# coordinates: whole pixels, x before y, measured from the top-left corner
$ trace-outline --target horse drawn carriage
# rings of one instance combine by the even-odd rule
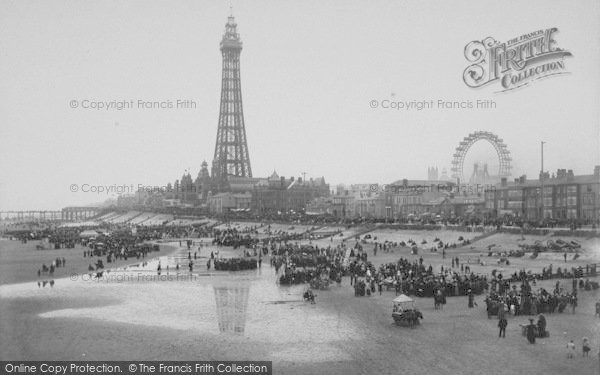
[[[312,289],[321,290],[325,290],[329,289],[329,286],[331,282],[330,280],[325,278],[320,277],[316,277],[309,281],[310,286]]]
[[[532,326],[531,330],[535,338],[548,338],[550,335],[546,328],[546,318],[541,314],[536,325],[531,317],[530,320],[530,324],[519,324],[522,330],[522,335],[526,337],[528,333],[530,325]]]
[[[50,243],[48,236],[40,240],[39,244],[36,244],[36,250],[46,250],[55,249],[55,244]]]
[[[413,299],[403,294],[402,294],[393,300],[393,309],[392,316],[396,325],[413,327],[416,325],[420,324],[420,319],[424,319],[422,313],[415,307]]]
[[[387,277],[381,281],[382,287],[385,287],[386,290],[395,290],[398,283],[395,279],[391,277]]]
[[[314,304],[316,303],[315,300],[316,295],[314,293],[311,289],[307,289],[303,294],[303,300],[306,302],[311,302],[309,303]]]
[[[88,243],[88,247],[93,250],[92,251],[92,255],[95,256],[102,256],[107,254],[108,249],[107,245],[103,242],[95,242],[93,241]]]
[[[499,313],[500,309],[504,309],[504,303],[501,301],[492,298],[488,296],[485,300],[488,319],[490,319],[492,315],[493,316],[497,316]]]
[[[104,265],[101,259],[98,259],[95,265],[89,264],[88,269],[88,271],[96,271],[100,269],[104,269]]]

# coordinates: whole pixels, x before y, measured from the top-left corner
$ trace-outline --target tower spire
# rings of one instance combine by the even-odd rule
[[[223,57],[222,72],[222,84],[220,110],[216,144],[212,168],[212,175],[221,187],[225,187],[229,176],[244,177],[252,177],[251,169],[246,138],[241,91],[240,64],[240,56],[242,48],[242,42],[237,31],[237,25],[233,16],[229,16],[225,28],[225,32],[220,44],[220,48]]]

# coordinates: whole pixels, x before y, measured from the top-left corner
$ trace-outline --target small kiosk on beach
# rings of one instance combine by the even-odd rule
[[[394,322],[398,325],[414,327],[416,325],[420,324],[420,319],[423,319],[423,315],[421,313],[415,306],[415,301],[411,298],[403,294],[401,294],[393,300],[393,310],[392,315]]]

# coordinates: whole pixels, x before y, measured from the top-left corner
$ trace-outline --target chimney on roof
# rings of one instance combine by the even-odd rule
[[[507,185],[507,179],[506,177],[502,177],[501,180],[501,187],[506,187]]]
[[[294,181],[294,177],[292,176],[290,179],[291,183],[292,182]]]
[[[525,184],[527,182],[527,178],[526,175],[523,175],[519,177],[519,183],[521,184]]]
[[[574,175],[573,170],[569,169],[567,172],[567,180],[571,181],[572,180],[574,179]]]
[[[594,176],[599,177],[600,179],[600,165],[596,165],[594,168]]]

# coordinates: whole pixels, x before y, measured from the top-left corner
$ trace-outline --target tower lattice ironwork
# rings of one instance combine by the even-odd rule
[[[252,177],[252,174],[247,143],[242,104],[240,70],[240,56],[243,44],[237,31],[237,25],[233,16],[228,16],[225,33],[220,44],[220,48],[223,57],[222,70],[222,85],[219,121],[212,170],[212,177],[220,183],[226,183],[228,176],[245,177]]]

